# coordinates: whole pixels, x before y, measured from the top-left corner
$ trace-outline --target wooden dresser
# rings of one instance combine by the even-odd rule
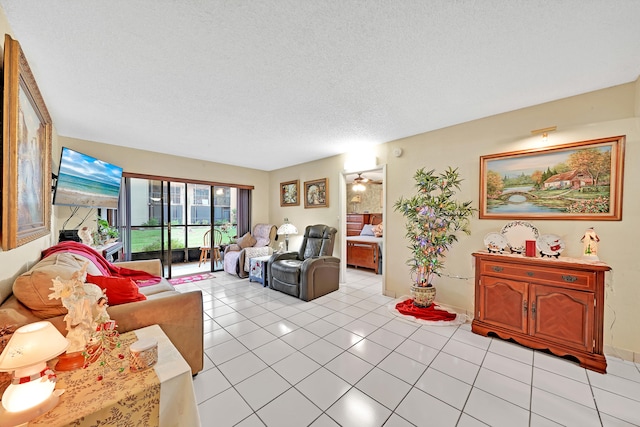
[[[347,214],[346,223],[347,236],[356,236],[360,235],[360,233],[364,225],[370,223],[370,214]]]
[[[603,351],[604,284],[605,272],[611,268],[603,263],[586,262],[579,259],[563,258],[556,259],[542,258],[529,258],[518,255],[504,255],[478,252],[473,254],[476,263],[475,288],[475,314],[471,331],[484,336],[491,334],[504,339],[512,339],[521,344],[536,349],[546,349],[559,356],[572,356],[579,361],[581,366],[604,374],[607,366]]]

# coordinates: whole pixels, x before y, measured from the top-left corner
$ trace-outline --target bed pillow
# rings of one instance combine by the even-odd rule
[[[247,232],[235,243],[243,249],[247,247],[252,247],[256,244],[257,240],[252,236],[250,232]]]
[[[367,225],[364,225],[360,233],[360,236],[375,236],[373,228],[374,226],[370,224],[365,224]]]
[[[146,296],[139,292],[139,288],[133,279],[126,277],[102,276],[93,276],[87,273],[86,283],[92,283],[98,286],[106,292],[108,303],[111,306],[127,303],[146,300]]]
[[[383,235],[383,227],[382,223],[380,223],[373,227],[373,230],[375,237],[382,237]]]

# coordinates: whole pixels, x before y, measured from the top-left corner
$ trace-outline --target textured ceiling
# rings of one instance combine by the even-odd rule
[[[281,168],[532,105],[633,81],[640,75],[640,1],[636,0],[401,0],[336,0],[332,1],[278,0],[245,1],[179,0],[0,0],[16,39],[21,43],[60,135],[266,170]]]

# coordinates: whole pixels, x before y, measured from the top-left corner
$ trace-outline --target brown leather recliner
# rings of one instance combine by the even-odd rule
[[[306,227],[302,244],[298,252],[277,253],[272,256],[268,263],[268,283],[271,288],[299,298],[306,302],[339,289],[339,281],[340,259],[332,256],[335,237],[337,229],[324,225],[319,224]]]

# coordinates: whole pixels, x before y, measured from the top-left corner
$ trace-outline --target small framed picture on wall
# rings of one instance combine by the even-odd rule
[[[304,198],[305,196],[304,204],[305,208],[310,208],[329,207],[329,196],[328,179],[326,178],[304,182]]]
[[[299,180],[295,180],[291,181],[285,182],[280,183],[280,203],[281,207],[288,206],[299,206],[300,202],[299,195]]]

